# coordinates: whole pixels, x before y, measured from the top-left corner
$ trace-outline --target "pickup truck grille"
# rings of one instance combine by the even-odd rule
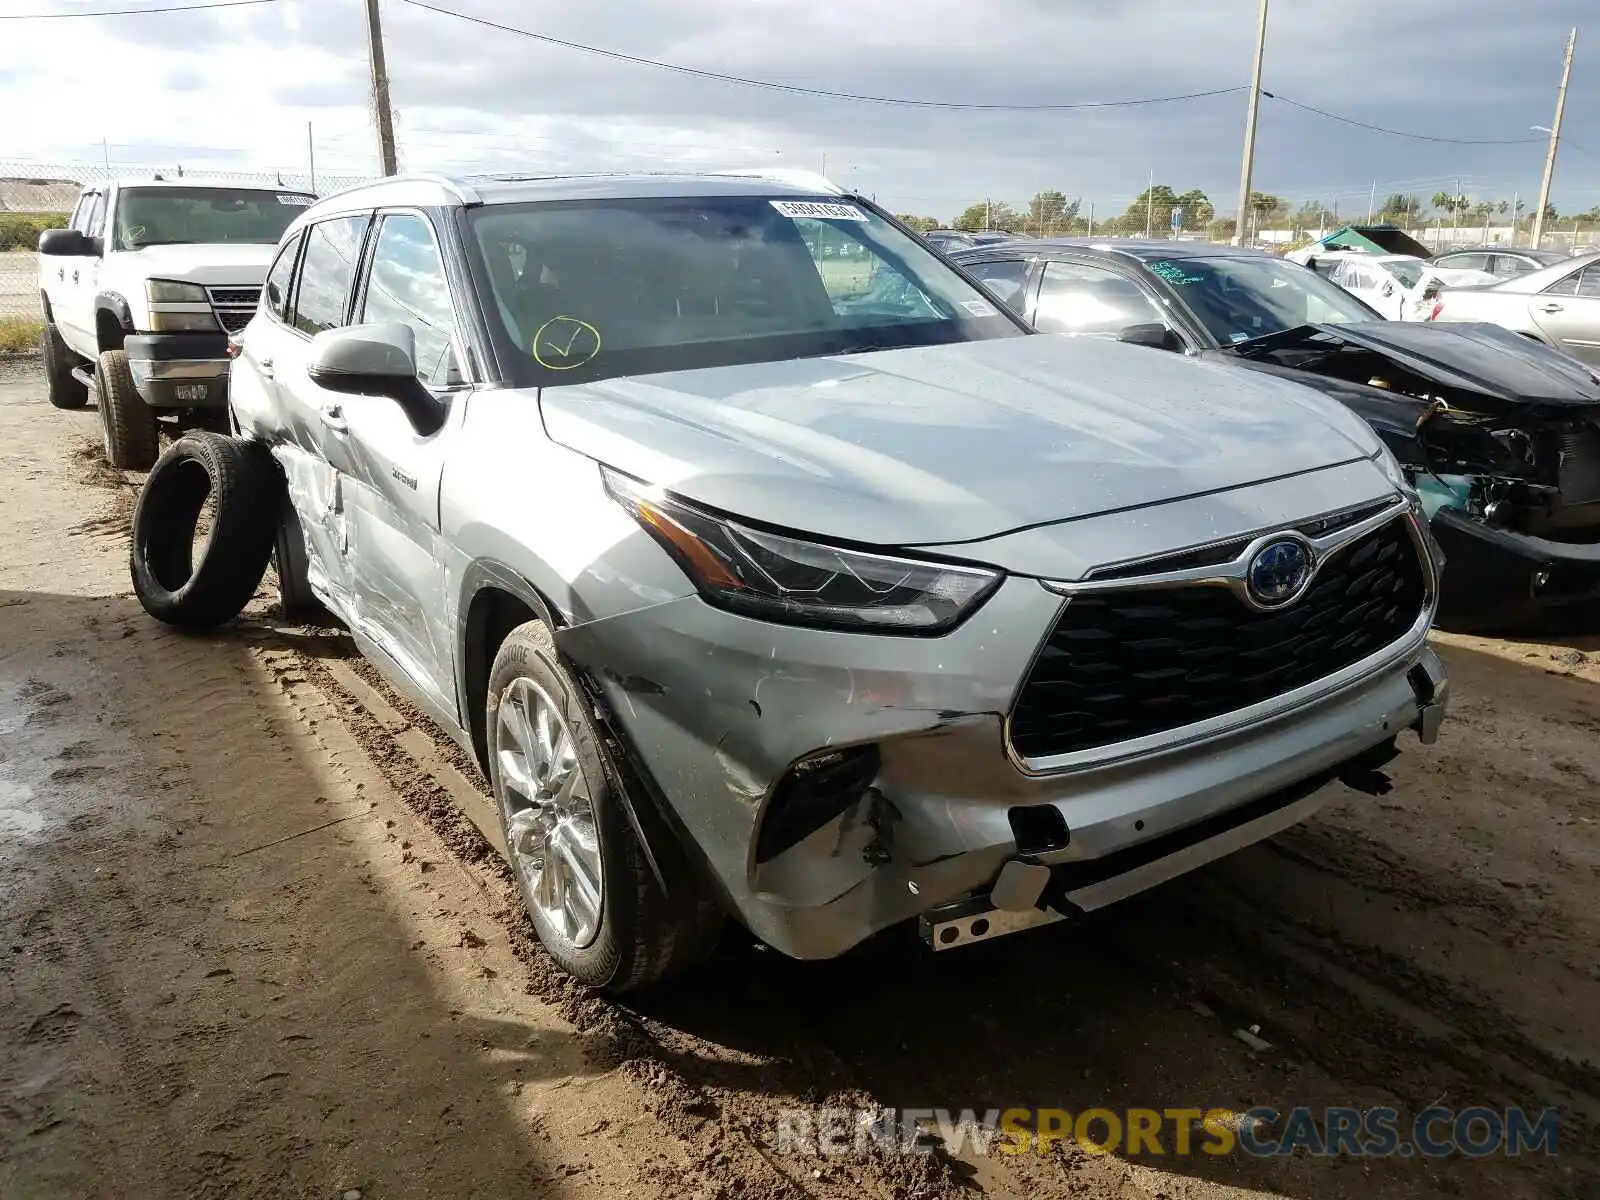
[[[213,287],[207,289],[211,304],[223,329],[230,333],[237,332],[245,327],[255,314],[259,301],[261,288],[257,287]]]
[[[1393,643],[1409,630],[1425,606],[1427,591],[1423,566],[1406,518],[1401,516],[1343,548],[1327,561],[1304,596],[1287,609],[1264,614],[1249,609],[1228,588],[1187,584],[1158,589],[1087,592],[1072,598],[1045,642],[1019,694],[1007,727],[1012,747],[1020,757],[1031,760],[1089,750],[1179,728],[1248,707],[1332,675]]]

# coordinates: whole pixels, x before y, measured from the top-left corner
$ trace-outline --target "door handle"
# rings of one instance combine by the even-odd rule
[[[323,424],[335,434],[344,435],[348,433],[348,424],[343,414],[341,406],[336,405],[324,406],[320,411],[320,418]]]
[[[257,361],[258,370],[262,377],[269,380],[274,379],[273,363],[270,358],[262,358]]]
[[[64,267],[60,267],[62,268],[58,268],[58,280],[64,281],[65,275]]]
[[[72,277],[72,281],[76,284],[79,280],[79,271],[75,270]]]
[[[1547,313],[1556,313],[1564,311],[1564,306],[1557,303],[1549,303],[1541,306],[1540,311]]]

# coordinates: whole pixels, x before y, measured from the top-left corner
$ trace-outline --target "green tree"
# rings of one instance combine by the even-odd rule
[[[1030,200],[1024,220],[1026,231],[1043,236],[1059,235],[1066,232],[1076,219],[1080,202],[1076,199],[1069,201],[1060,190],[1046,190],[1038,193]]]
[[[1216,242],[1228,242],[1235,236],[1237,229],[1237,222],[1232,217],[1212,220],[1206,230],[1208,238]]]
[[[899,220],[913,229],[923,232],[939,228],[939,222],[937,218],[907,214],[896,214]]]
[[[1170,186],[1159,184],[1138,194],[1117,223],[1120,232],[1141,234],[1148,228],[1153,234],[1168,230],[1172,211],[1179,198]]]
[[[990,229],[1019,230],[1024,222],[1024,216],[1004,201],[985,201],[970,205],[957,217],[953,227],[965,231],[972,232]]]
[[[1402,223],[1416,219],[1422,206],[1418,197],[1397,192],[1387,197],[1378,215],[1382,219],[1391,223]]]
[[[1328,212],[1320,202],[1315,200],[1308,200],[1295,210],[1290,219],[1292,228],[1300,230],[1311,230],[1323,228],[1333,223]]]
[[[1182,208],[1181,227],[1186,231],[1202,231],[1211,223],[1215,216],[1214,206],[1204,192],[1198,189],[1190,189],[1176,197],[1176,204]]]

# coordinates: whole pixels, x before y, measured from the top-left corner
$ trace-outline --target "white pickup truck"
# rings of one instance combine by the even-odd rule
[[[138,470],[152,466],[158,454],[158,419],[181,426],[226,426],[229,334],[243,328],[255,313],[266,269],[282,232],[315,198],[291,188],[265,188],[158,178],[93,184],[82,190],[67,229],[45,231],[39,242],[39,283],[45,320],[42,345],[50,402],[58,408],[81,408],[95,389],[109,463]]]

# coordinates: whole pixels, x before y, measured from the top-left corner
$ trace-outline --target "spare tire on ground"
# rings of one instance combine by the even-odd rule
[[[158,620],[181,627],[210,628],[237,617],[262,583],[273,548],[285,484],[276,462],[264,445],[207,432],[192,432],[178,439],[160,456],[143,484],[134,514],[130,563],[134,588],[144,609]],[[203,512],[210,516],[210,530],[200,529]]]

